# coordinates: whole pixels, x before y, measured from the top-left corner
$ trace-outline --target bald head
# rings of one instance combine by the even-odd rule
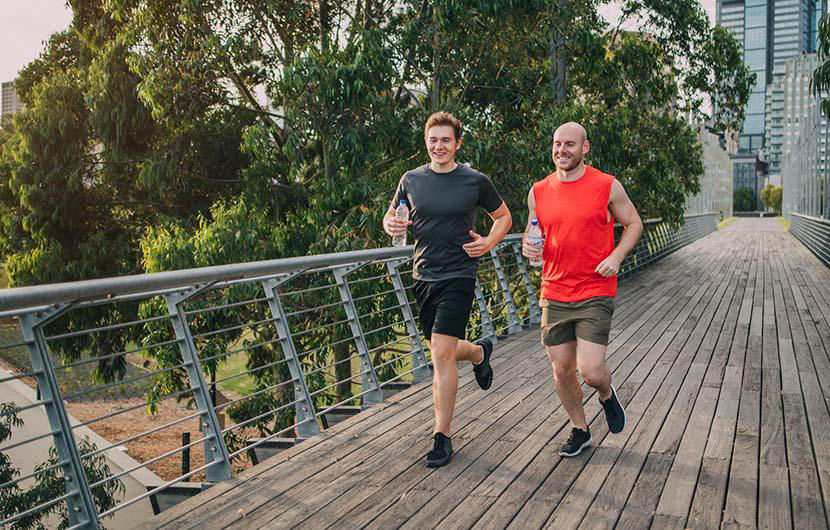
[[[569,122],[562,125],[555,131],[552,148],[552,158],[558,170],[567,172],[575,170],[579,171],[590,148],[585,129],[579,123],[573,122]]]
[[[567,134],[570,136],[575,136],[578,142],[583,142],[587,140],[587,135],[586,131],[582,125],[576,122],[568,122],[560,126],[556,131],[554,135],[554,138],[561,134]]]

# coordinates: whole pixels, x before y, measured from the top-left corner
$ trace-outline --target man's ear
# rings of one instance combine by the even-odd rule
[[[587,154],[590,150],[590,144],[588,140],[585,140],[583,144],[583,154]]]

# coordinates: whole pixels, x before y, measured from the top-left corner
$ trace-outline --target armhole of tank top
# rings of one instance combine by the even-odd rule
[[[611,195],[614,181],[615,177],[608,175],[610,177],[609,181],[606,202],[606,222],[613,225],[614,223],[614,218],[613,214],[610,209]]]

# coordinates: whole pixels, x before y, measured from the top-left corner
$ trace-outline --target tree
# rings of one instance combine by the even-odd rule
[[[627,0],[624,16],[643,19],[648,37],[608,28],[597,12],[599,1],[426,0],[272,0],[261,2],[242,0],[73,0],[74,23],[67,33],[53,37],[43,55],[23,72],[21,87],[27,105],[4,142],[0,168],[11,184],[0,191],[1,229],[13,284],[20,285],[389,245],[380,223],[392,190],[403,171],[424,162],[422,124],[434,109],[452,110],[465,124],[464,146],[458,156],[493,177],[521,226],[528,186],[551,171],[550,142],[554,129],[565,120],[582,120],[592,142],[591,162],[620,178],[643,215],[681,223],[685,195],[696,192],[702,167],[700,146],[683,113],[702,119],[706,99],[717,109],[720,128],[740,123],[752,80],[733,37],[720,29],[710,29],[698,4],[677,0]],[[98,308],[59,322],[69,330],[102,326],[134,316],[157,315],[163,308],[153,302],[141,307]],[[55,345],[67,358],[89,349],[106,356],[146,337],[140,329],[100,344]],[[186,387],[186,376],[173,369],[158,380],[155,398]],[[339,378],[350,375],[349,350],[338,345],[308,362],[335,357]],[[246,338],[231,334],[199,346],[203,357]],[[250,355],[250,369],[272,364],[279,352],[264,347]],[[240,309],[240,315],[221,314],[195,320],[199,326],[220,326],[236,317],[257,317]],[[102,380],[123,374],[123,358],[116,357],[99,365]],[[264,368],[254,372],[261,389],[272,386],[284,375]],[[151,354],[165,367],[178,363],[178,350],[161,349]],[[244,289],[216,295],[243,301]],[[550,89],[567,68],[567,86]],[[147,337],[161,338],[167,332],[149,326]],[[350,388],[340,385],[334,397],[348,396]],[[321,337],[309,332],[307,340],[321,342]],[[551,43],[562,53],[552,58]]]
[[[760,198],[765,207],[773,210],[780,215],[781,211],[783,191],[782,187],[769,184],[761,191]]]
[[[813,94],[817,97],[822,99],[821,104],[821,109],[826,116],[830,117],[830,99],[827,98],[830,93],[830,15],[825,15],[819,20],[817,54],[821,63],[814,72],[811,82],[811,87]]]
[[[734,191],[733,198],[733,209],[736,211],[754,211],[756,208],[755,194],[751,188],[743,187]]]
[[[0,517],[4,520],[39,506],[66,494],[66,483],[61,470],[61,462],[54,447],[50,447],[48,459],[35,467],[34,484],[27,489],[21,488],[19,484],[6,485],[20,475],[20,471],[14,467],[7,454],[0,452],[0,481],[4,486],[0,491]],[[97,446],[86,437],[78,443],[87,479],[92,484],[114,476],[108,466],[106,456],[102,454],[97,454]],[[52,514],[58,515],[60,519],[59,529],[69,528],[69,520],[66,502],[60,502],[16,520],[9,528],[13,530],[26,530],[34,528],[44,528],[42,520]],[[116,507],[118,498],[124,495],[125,487],[118,478],[92,490],[92,495],[99,513]],[[18,416],[18,408],[13,402],[0,403],[0,444],[12,436],[13,429],[22,427],[24,423]]]

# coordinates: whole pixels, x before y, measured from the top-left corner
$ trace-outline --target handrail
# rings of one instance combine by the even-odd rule
[[[66,480],[66,494],[0,521],[0,527],[30,513],[52,510],[57,501],[66,504],[69,527],[99,528],[100,518],[140,508],[164,490],[197,474],[209,483],[230,479],[245,452],[260,451],[275,438],[304,439],[325,430],[334,415],[382,401],[396,387],[430,378],[429,353],[418,332],[408,277],[413,246],[279,259],[168,272],[10,289],[0,292],[0,310],[18,320],[20,333],[0,334],[0,354],[11,352],[29,361],[16,373],[0,379],[0,386],[35,379],[42,396],[16,405],[31,418],[41,414],[43,426],[35,435],[25,435],[3,450],[28,450],[36,462],[49,460],[38,441],[50,436],[59,454],[47,469],[60,472]],[[540,321],[537,293],[540,269],[530,269],[521,254],[521,234],[512,234],[481,259],[468,335],[471,340],[489,337],[495,342]],[[131,385],[140,385],[148,405],[172,407],[182,399],[194,403],[177,417],[164,418],[149,430],[92,445],[82,441],[86,429],[143,412],[134,402],[72,424],[66,399],[88,398]],[[688,215],[682,228],[654,219],[646,220],[643,237],[623,263],[619,277],[627,276],[716,229],[716,213]],[[115,488],[139,471],[148,472],[157,462],[181,457],[182,473],[165,476],[109,506],[99,506],[95,488]],[[187,430],[188,440],[179,447],[159,449],[140,461],[129,461],[112,472],[103,470],[100,458],[115,458],[116,448],[154,436],[181,437]],[[125,376],[106,381],[91,376],[70,389],[63,386],[65,375],[126,361],[128,353],[156,363],[149,369],[134,367]],[[216,402],[216,386],[243,379],[254,381],[224,402]],[[245,357],[244,368],[218,375],[215,370],[239,354]],[[197,453],[195,469],[183,466],[190,453]],[[20,475],[37,479],[41,472],[25,468]],[[259,438],[251,438],[250,429],[262,429]],[[190,430],[198,431],[191,441]]]

